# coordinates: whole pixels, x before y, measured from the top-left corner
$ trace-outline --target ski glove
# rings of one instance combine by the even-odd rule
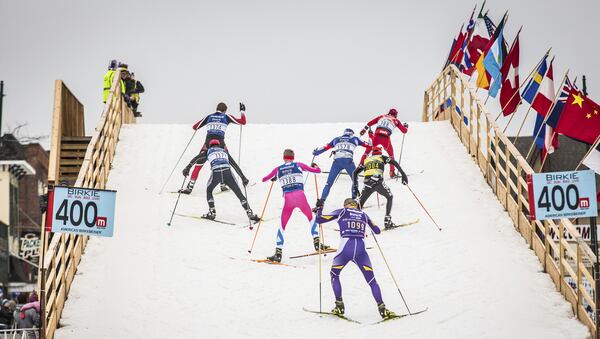
[[[403,125],[406,129],[407,128],[409,127],[408,123],[404,122],[406,123],[403,123]]]
[[[402,173],[402,176],[401,181],[403,185],[407,185],[408,183],[408,178],[406,174]]]
[[[189,164],[183,169],[182,174],[186,177],[188,176],[191,168],[191,165]]]
[[[323,153],[326,150],[323,148],[315,148],[312,153],[315,156],[317,156]]]
[[[381,229],[376,225],[372,225],[374,226],[371,226],[371,228],[375,234],[379,234],[381,233]]]
[[[360,134],[359,132],[360,136],[364,135],[369,127],[367,124],[360,132]]]
[[[246,109],[245,104],[240,102],[239,104],[240,110],[240,111],[244,112]]]
[[[247,178],[243,178],[242,180],[243,186],[247,186],[249,184],[249,180]]]

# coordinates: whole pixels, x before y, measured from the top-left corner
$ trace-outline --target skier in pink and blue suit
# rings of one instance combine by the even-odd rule
[[[378,226],[374,225],[369,216],[358,208],[358,204],[353,198],[347,198],[344,202],[344,208],[336,210],[327,214],[322,214],[322,208],[318,207],[315,222],[320,224],[337,220],[339,226],[341,241],[333,261],[330,273],[332,286],[336,300],[332,313],[336,314],[343,315],[345,311],[344,303],[342,297],[342,289],[340,279],[341,272],[347,263],[351,261],[357,265],[370,287],[374,298],[378,306],[379,312],[383,319],[395,316],[394,313],[388,310],[383,302],[380,288],[375,278],[371,262],[365,246],[364,239],[367,226],[371,228],[375,234],[380,234],[381,230]]]
[[[304,182],[303,172],[306,171],[313,173],[319,173],[322,171],[313,163],[312,167],[300,162],[294,162],[294,152],[290,149],[286,149],[283,154],[284,164],[275,168],[266,176],[261,180],[264,182],[271,180],[279,180],[283,193],[284,201],[284,205],[282,210],[280,226],[277,233],[275,254],[266,259],[276,262],[281,262],[282,254],[282,250],[284,243],[284,232],[288,222],[294,209],[297,208],[305,215],[311,226],[311,234],[313,238],[313,243],[317,251],[321,245],[321,249],[327,249],[328,246],[321,244],[318,231],[315,223],[313,223],[313,213],[304,193]]]

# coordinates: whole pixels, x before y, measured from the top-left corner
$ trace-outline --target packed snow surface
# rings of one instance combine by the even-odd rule
[[[288,257],[314,251],[308,223],[298,210],[293,215],[285,233],[284,262],[298,267],[278,266],[252,262],[251,258],[263,258],[274,253],[276,231],[283,202],[279,186],[275,184],[264,215],[267,220],[260,228],[252,254],[248,254],[254,232],[244,227],[248,219],[232,192],[215,195],[218,218],[239,224],[235,226],[176,216],[170,226],[166,225],[178,195],[171,193],[179,188],[183,179],[180,171],[199,150],[204,138],[204,129],[198,132],[163,193],[158,193],[193,132],[188,125],[131,125],[123,127],[108,187],[117,190],[116,230],[113,238],[92,238],[85,251],[66,304],[57,338],[491,338],[587,338],[589,331],[574,318],[569,305],[555,289],[533,252],[529,250],[448,123],[435,123],[412,123],[405,139],[401,165],[409,176],[409,185],[444,230],[439,232],[406,187],[394,180],[387,181],[394,194],[393,220],[398,223],[419,219],[420,223],[380,234],[378,240],[410,309],[415,311],[428,307],[428,312],[378,325],[370,325],[380,318],[369,288],[357,267],[349,262],[341,276],[347,316],[363,323],[357,324],[304,312],[303,307],[319,310],[319,290],[322,286],[322,310],[331,310],[334,299],[329,279],[332,253],[323,258],[320,276],[318,256],[294,259]],[[283,148],[294,148],[297,161],[311,163],[311,149],[325,144],[348,127],[360,130],[362,123],[345,124],[247,125],[242,130],[241,168],[254,185],[248,187],[249,201],[255,212],[260,214],[270,185],[259,180],[281,162]],[[370,235],[366,240],[376,276],[389,309],[403,314],[406,309],[373,239]],[[210,171],[205,167],[191,196],[181,196],[177,213],[199,216],[207,211],[205,186]],[[350,195],[350,178],[340,175],[325,205],[325,211],[340,208],[343,200]],[[384,198],[379,209],[375,195],[368,201],[366,210],[377,224],[383,225]],[[236,161],[239,155],[239,126],[230,126],[226,142]],[[336,222],[323,225],[325,242],[337,248],[339,241]],[[316,199],[315,182],[312,174],[307,180],[305,191],[311,205]],[[326,153],[315,159],[322,169],[328,170],[332,159]],[[392,136],[397,158],[403,136],[398,132]],[[324,186],[327,174],[318,174],[319,191]],[[358,147],[355,162],[362,155],[363,149]]]

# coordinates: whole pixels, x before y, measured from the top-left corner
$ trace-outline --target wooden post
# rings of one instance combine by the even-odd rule
[[[422,122],[426,122],[430,120],[428,119],[429,103],[429,95],[427,89],[424,93],[424,99],[422,117]]]

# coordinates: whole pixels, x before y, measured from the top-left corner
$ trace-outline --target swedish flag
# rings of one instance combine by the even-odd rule
[[[529,81],[526,86],[522,94],[522,98],[526,101],[531,104],[533,101],[538,91],[544,77],[547,71],[548,67],[547,59],[548,55],[546,55],[536,70],[533,76]]]

